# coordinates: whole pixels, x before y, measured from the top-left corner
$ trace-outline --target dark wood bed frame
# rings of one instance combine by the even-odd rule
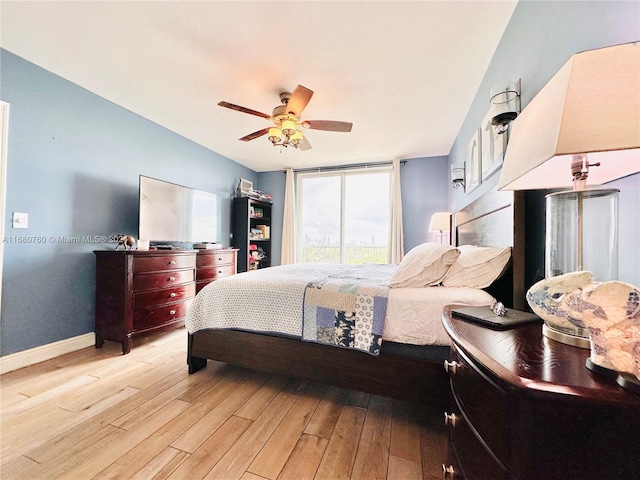
[[[436,405],[445,405],[449,397],[448,379],[441,362],[432,361],[382,352],[378,357],[361,352],[269,335],[232,330],[204,330],[188,335],[188,359],[189,373],[194,373],[207,365],[207,358],[255,370],[303,378],[378,395],[418,402],[430,402]],[[523,200],[519,193],[490,191],[455,215],[455,245],[470,244],[489,246],[512,246],[513,250],[511,265],[500,280],[493,285],[490,292],[506,305],[521,309],[524,304],[524,209]]]

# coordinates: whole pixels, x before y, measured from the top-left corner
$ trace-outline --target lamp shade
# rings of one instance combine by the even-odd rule
[[[451,227],[451,212],[437,212],[432,215],[429,226],[429,232],[438,232],[449,231]]]
[[[602,163],[589,170],[589,183],[600,184],[640,171],[640,41],[576,53],[530,102],[514,122],[498,185],[499,190],[549,189],[572,186],[571,163],[574,155],[588,154],[588,164]]]

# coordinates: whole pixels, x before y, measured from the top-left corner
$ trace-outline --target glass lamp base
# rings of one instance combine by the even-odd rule
[[[546,322],[545,322],[543,326],[542,332],[544,336],[558,342],[577,347],[586,349],[590,349],[590,343],[588,335],[584,335],[579,332],[567,332],[566,330],[558,328]]]

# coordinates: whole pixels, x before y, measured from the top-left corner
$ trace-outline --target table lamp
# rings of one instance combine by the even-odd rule
[[[499,190],[556,189],[573,185],[573,189],[550,194],[546,196],[545,278],[576,271],[591,271],[598,282],[617,279],[618,272],[617,231],[617,207],[619,190],[611,188],[591,188],[586,183],[599,185],[640,171],[640,42],[635,42],[576,53],[541,90],[514,121],[498,185]],[[568,328],[554,324],[553,319],[545,319],[543,333],[549,338],[589,349],[588,333],[579,327]]]
[[[452,216],[451,212],[435,212],[432,216],[430,220],[429,229],[430,232],[439,232],[439,243],[444,243],[443,241],[444,231],[446,231],[450,235],[451,227]]]

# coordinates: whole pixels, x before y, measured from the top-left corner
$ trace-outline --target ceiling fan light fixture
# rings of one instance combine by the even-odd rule
[[[276,127],[270,127],[269,130],[268,134],[268,138],[274,145],[278,143],[281,139],[281,137],[282,133],[280,129]]]
[[[292,145],[297,146],[301,143],[302,143],[304,137],[303,136],[302,132],[296,130],[294,134],[290,136],[289,141]]]
[[[296,123],[291,120],[286,120],[281,123],[282,132],[285,136],[290,137],[296,132]]]

